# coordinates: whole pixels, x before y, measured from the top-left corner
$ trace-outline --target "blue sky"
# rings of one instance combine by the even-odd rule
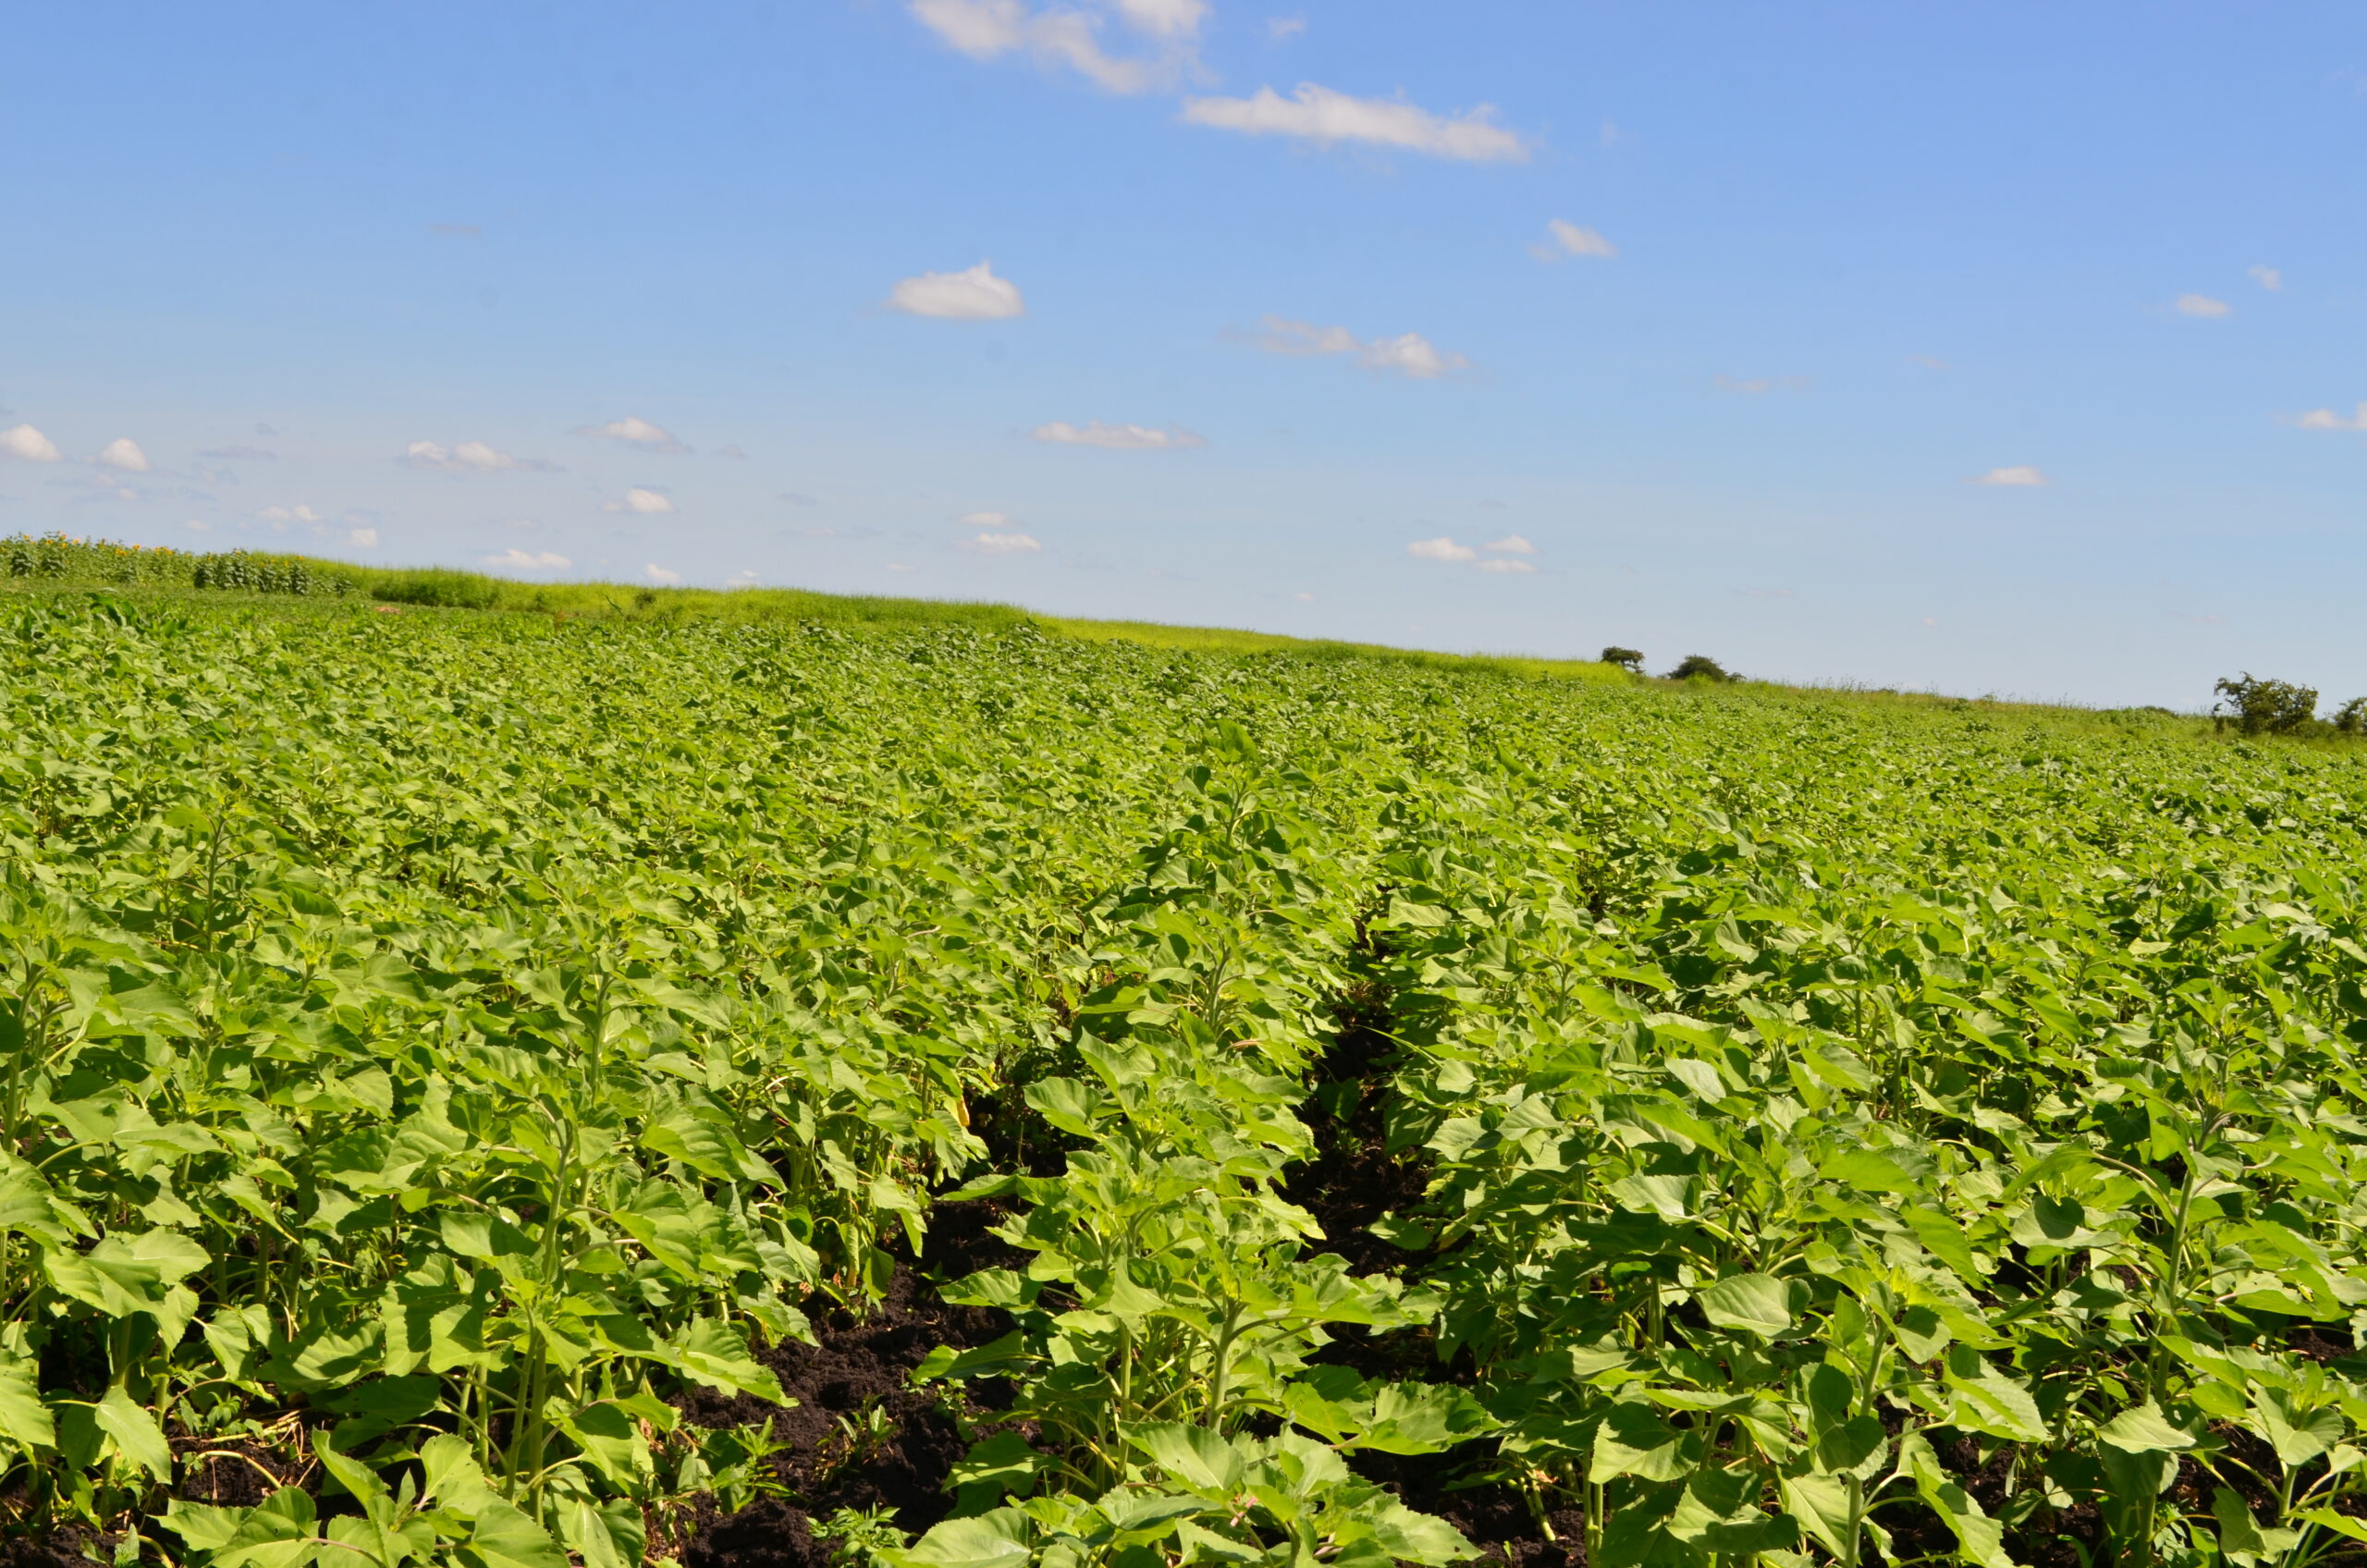
[[[2237,668],[2367,692],[2356,602],[2367,568],[2367,18],[2346,5],[1657,6],[1102,0],[808,0],[772,6],[11,6],[0,98],[11,183],[0,239],[0,528],[482,567],[526,577],[746,582],[1012,601],[1061,613],[1222,624],[1447,648],[1584,655],[1618,642],[1664,666],[1698,650],[1755,675],[2192,707]]]

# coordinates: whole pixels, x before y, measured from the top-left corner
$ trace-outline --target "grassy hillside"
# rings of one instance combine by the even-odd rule
[[[2367,1430],[2367,771],[2353,750],[2214,741],[2178,722],[1652,681],[1546,680],[1511,667],[1297,646],[1212,652],[1054,632],[1009,610],[768,618],[375,613],[368,594],[149,588],[0,597],[0,1533],[123,1563],[750,1565],[1460,1561],[1489,1546],[1527,1563],[2147,1562],[2312,1561],[2359,1535]]]

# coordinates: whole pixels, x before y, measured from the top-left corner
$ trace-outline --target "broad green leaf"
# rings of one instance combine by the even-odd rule
[[[1750,1332],[1771,1341],[1787,1332],[1795,1326],[1789,1283],[1771,1275],[1751,1273],[1725,1276],[1697,1291],[1694,1297],[1707,1318],[1717,1327]]]
[[[120,1384],[110,1387],[95,1407],[95,1418],[100,1428],[113,1439],[121,1452],[159,1482],[171,1480],[174,1472],[171,1448],[152,1413],[133,1401]]]

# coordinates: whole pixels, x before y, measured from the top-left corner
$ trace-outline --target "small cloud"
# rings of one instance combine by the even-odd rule
[[[654,563],[646,563],[643,569],[644,576],[653,582],[664,585],[679,585],[684,581],[679,572],[659,566]]]
[[[1966,483],[1981,485],[2013,487],[2041,487],[2051,482],[2038,468],[2027,464],[1995,468],[1982,474],[1968,479]]]
[[[1304,17],[1278,17],[1267,18],[1264,27],[1268,41],[1272,43],[1279,43],[1306,32],[1308,25]]]
[[[1510,533],[1502,539],[1482,545],[1481,548],[1490,552],[1515,555],[1534,555],[1538,552],[1534,545],[1517,533]]]
[[[193,519],[186,521],[182,526],[189,531],[203,533],[212,532],[212,525],[202,521]]]
[[[727,586],[734,588],[744,588],[756,586],[759,582],[759,574],[752,569],[742,569],[730,576],[727,581]]]
[[[543,525],[539,520],[530,519],[511,519],[505,521],[503,526],[513,529],[529,532],[539,531]]]
[[[2225,301],[2200,294],[2190,293],[2179,296],[2173,308],[2178,314],[2199,318],[2221,318],[2230,313],[2231,307]]]
[[[143,473],[150,472],[152,465],[141,448],[129,437],[119,437],[108,443],[92,459],[97,465],[124,472]]]
[[[629,489],[622,500],[605,503],[603,509],[611,512],[624,512],[644,515],[661,515],[673,513],[676,509],[670,498],[658,491],[644,487],[633,487]]]
[[[1435,539],[1416,541],[1408,544],[1405,550],[1408,555],[1419,558],[1453,562],[1468,561],[1476,558],[1477,552],[1469,547],[1457,544],[1450,537],[1442,536]]]
[[[884,570],[894,572],[908,572],[914,570],[910,565],[899,562],[887,562]]]
[[[1538,570],[1532,563],[1523,560],[1508,558],[1491,558],[1479,562],[1478,570],[1486,572],[1504,574],[1532,574]]]
[[[2282,273],[2277,269],[2264,265],[2255,265],[2248,268],[2247,275],[2264,290],[2273,292],[2281,291],[2283,285]]]
[[[1935,618],[1928,616],[1920,617],[1920,624],[1926,627],[1937,627],[1940,623]]]
[[[744,459],[748,455],[735,443],[729,444],[718,449],[716,455],[724,458]]]
[[[232,445],[196,453],[198,457],[219,460],[253,461],[266,461],[276,460],[276,454],[269,450],[243,445]]]
[[[276,437],[280,433],[271,425],[262,423],[257,423],[253,427],[253,434],[259,437],[268,439]]]
[[[430,441],[409,442],[405,453],[396,460],[401,465],[422,471],[454,472],[559,472],[555,465],[538,459],[521,459],[498,451],[484,442],[464,441],[448,450]]]
[[[47,436],[29,423],[21,423],[0,433],[0,454],[27,461],[52,462],[62,460],[62,453]]]
[[[1149,91],[1196,65],[1193,43],[1208,8],[1207,0],[1105,0],[1124,25],[1153,41],[1158,51],[1148,58],[1111,55],[1100,45],[1100,15],[1068,7],[1033,12],[1020,0],[910,0],[911,13],[950,46],[976,60],[989,60],[1016,52],[1028,55],[1043,66],[1071,68],[1110,92],[1132,93]]]
[[[1603,259],[1615,258],[1619,253],[1616,247],[1599,232],[1556,218],[1548,222],[1548,239],[1530,246],[1530,253],[1539,260],[1551,262],[1575,257]]]
[[[683,453],[690,449],[668,431],[636,416],[628,416],[604,423],[576,427],[570,433],[610,440],[646,451],[664,453]]]
[[[1039,542],[1024,533],[990,532],[981,532],[971,539],[963,543],[962,547],[974,553],[992,554],[1039,553],[1042,547]]]
[[[439,222],[427,225],[428,230],[432,235],[444,238],[473,239],[482,237],[484,230],[481,226],[474,224]]]
[[[281,525],[295,523],[313,524],[325,521],[325,518],[308,506],[300,505],[293,508],[276,506],[264,508],[255,514],[259,520]]]
[[[1922,354],[1911,354],[1907,357],[1907,362],[1937,372],[1945,372],[1952,368],[1949,364],[1933,356]]]
[[[2367,401],[2361,401],[2353,416],[2346,418],[2331,408],[2323,408],[2306,412],[2294,421],[2298,427],[2310,430],[2367,432]]]
[[[1750,378],[1738,378],[1719,374],[1713,377],[1713,385],[1723,389],[1750,396],[1763,395],[1775,390],[1794,391],[1806,389],[1810,384],[1809,378],[1794,375]]]
[[[1493,123],[1495,109],[1484,104],[1458,115],[1441,116],[1402,100],[1360,99],[1311,82],[1302,82],[1287,100],[1266,85],[1249,98],[1186,98],[1181,115],[1185,122],[1256,135],[1282,135],[1328,146],[1347,141],[1389,147],[1459,161],[1526,161],[1530,147],[1519,135]]]
[[[1315,595],[1307,592],[1296,592],[1291,595],[1294,601],[1303,603],[1315,603]]]
[[[1362,341],[1343,326],[1325,326],[1269,315],[1263,319],[1264,333],[1254,341],[1267,352],[1295,356],[1353,354],[1369,369],[1400,373],[1412,379],[1431,379],[1469,366],[1470,361],[1460,353],[1440,350],[1420,334],[1410,332],[1396,337]]]
[[[1134,424],[1110,424],[1093,420],[1082,427],[1063,421],[1044,424],[1030,432],[1031,438],[1039,442],[1078,445],[1122,450],[1176,450],[1207,446],[1205,438],[1176,426],[1163,429]]]
[[[779,496],[778,500],[795,507],[814,507],[821,504],[818,498],[805,494],[794,492],[787,492]]]
[[[567,569],[572,564],[569,557],[547,551],[533,553],[512,546],[497,554],[482,557],[484,564],[492,568],[520,570],[551,570]]]
[[[1018,317],[1025,313],[1024,299],[1016,285],[992,273],[990,261],[983,261],[970,268],[955,273],[926,273],[897,282],[887,302],[890,308],[911,314],[936,319],[983,320]]]
[[[962,515],[956,521],[961,526],[976,528],[996,529],[1008,527],[1013,520],[1007,514],[992,510],[981,510]]]
[[[380,542],[378,531],[374,527],[363,526],[351,529],[347,535],[347,541],[353,548],[375,548]]]

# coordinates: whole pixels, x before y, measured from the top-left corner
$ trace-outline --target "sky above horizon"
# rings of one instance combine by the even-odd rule
[[[2367,579],[2367,14],[2347,6],[1651,6],[1204,0],[813,0],[802,5],[13,6],[0,116],[13,167],[0,245],[0,529],[578,578],[1000,599],[1058,614],[1211,624],[1445,649],[1578,657],[1626,644],[1661,669],[1695,652],[1766,678],[2196,708],[2238,669],[2317,685],[2328,704],[2367,691],[2357,585]]]

